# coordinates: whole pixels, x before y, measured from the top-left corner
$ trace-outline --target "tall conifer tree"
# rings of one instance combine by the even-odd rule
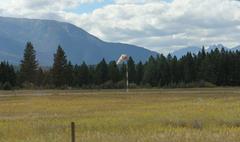
[[[129,83],[135,83],[136,75],[136,69],[134,59],[133,61],[132,57],[129,57],[128,64],[127,62],[128,66],[129,79]]]
[[[102,84],[108,80],[108,66],[104,58],[97,66],[96,68],[95,75],[95,80],[97,85]]]
[[[62,46],[59,46],[55,55],[54,56],[54,61],[52,71],[53,82],[56,87],[60,87],[64,85],[68,85],[67,84],[66,74],[65,74],[67,71],[68,65],[67,58],[64,51],[61,47]]]
[[[36,59],[36,51],[35,51],[33,46],[31,42],[28,42],[24,51],[24,54],[22,62],[21,60],[20,71],[20,79],[21,81],[19,82],[23,83],[24,82],[35,83],[36,79],[36,75],[38,67],[38,63]]]

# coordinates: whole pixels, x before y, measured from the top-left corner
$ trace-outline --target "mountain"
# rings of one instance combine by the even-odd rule
[[[170,54],[172,55],[178,57],[176,58],[181,58],[182,56],[188,54],[186,53],[190,52],[194,54],[198,54],[197,53],[202,50],[202,47],[192,46],[193,47],[188,47],[177,50]],[[211,51],[216,49],[216,48],[220,50],[221,51],[223,47],[227,52],[227,50],[230,51],[238,51],[236,50],[240,51],[240,45],[233,48],[229,48],[224,46],[225,45],[219,44],[214,44],[216,45],[211,45],[205,48],[206,52],[211,52]]]
[[[226,50],[228,50],[230,49],[221,44],[216,44],[218,45],[210,45],[207,49],[207,50],[205,51],[210,52],[213,50],[217,49],[221,51],[222,49],[222,48]]]
[[[23,55],[23,51],[27,42],[30,41],[32,42],[37,52],[37,58],[41,65],[51,65],[53,61],[53,55],[56,51],[58,45],[61,45],[65,51],[70,61],[75,64],[78,64],[84,61],[89,64],[93,64],[97,63],[104,58],[108,61],[112,60],[116,60],[122,54],[127,54],[133,57],[135,61],[144,61],[149,58],[152,54],[154,57],[157,53],[144,48],[132,45],[119,43],[113,43],[105,42],[94,36],[88,33],[82,29],[78,27],[68,23],[61,22],[50,20],[24,19],[1,17],[0,18],[0,60],[6,60],[14,64],[19,64],[20,61]]]
[[[240,45],[238,46],[237,46],[231,49],[231,51],[240,51]]]
[[[196,46],[193,46],[184,48],[174,51],[171,55],[178,57],[176,58],[181,58],[182,56],[187,54],[189,52],[195,54],[197,54],[200,50],[201,52],[201,48]]]

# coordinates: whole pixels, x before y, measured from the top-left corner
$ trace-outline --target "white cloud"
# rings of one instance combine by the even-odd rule
[[[70,9],[79,6],[83,3],[100,2],[105,0],[60,0],[56,1],[46,0],[11,0],[11,2],[7,2],[4,0],[0,0],[0,14],[6,16],[12,16],[34,18],[41,18],[61,20],[73,23],[83,28],[89,32],[103,39],[108,41],[132,43],[141,46],[158,51],[166,53],[185,46],[196,45],[206,45],[218,43],[222,43],[230,47],[239,44],[240,38],[240,2],[232,0],[174,0],[171,2],[166,2],[162,0],[117,0],[113,3],[85,14],[79,14],[67,11]]]
[[[74,8],[82,4],[87,3],[100,2],[104,0],[6,0],[0,0],[0,5],[1,15],[7,16],[26,17],[42,18],[41,16],[50,13],[55,13],[64,12],[69,9]]]
[[[240,36],[240,32],[239,28],[240,22],[240,3],[235,1],[225,0],[175,0],[171,3],[167,3],[162,1],[151,1],[144,0],[140,3],[134,3],[134,1],[124,0],[117,0],[117,4],[113,4],[97,10],[92,13],[82,16],[80,16],[81,21],[77,23],[92,33],[108,41],[121,41],[135,44],[166,53],[180,47],[195,45],[206,45],[218,43],[223,43],[230,47],[239,44]]]

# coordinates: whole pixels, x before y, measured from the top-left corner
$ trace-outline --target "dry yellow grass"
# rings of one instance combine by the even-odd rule
[[[77,142],[236,142],[240,141],[240,88],[216,88],[214,89],[190,89],[156,90],[133,90],[127,94],[119,90],[91,91],[27,91],[7,92],[0,92],[0,142],[70,142],[70,121],[76,122]]]

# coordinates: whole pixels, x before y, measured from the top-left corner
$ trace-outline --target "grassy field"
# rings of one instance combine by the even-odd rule
[[[119,90],[97,91],[28,91],[6,92],[0,92],[0,142],[70,142],[70,122],[76,122],[77,142],[240,142],[240,88],[216,88],[214,89],[186,89],[164,90],[132,90],[127,94]]]

